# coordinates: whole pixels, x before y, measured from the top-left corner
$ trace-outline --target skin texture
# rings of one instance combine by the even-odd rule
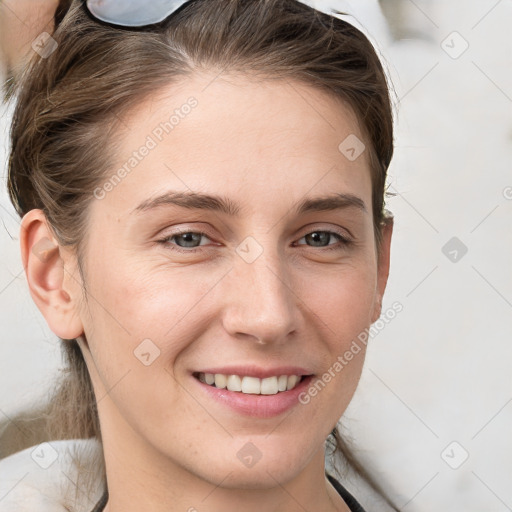
[[[198,105],[118,184],[101,199],[92,198],[83,269],[88,293],[82,301],[81,279],[72,250],[56,246],[40,258],[33,249],[45,236],[56,243],[41,211],[33,210],[23,217],[21,237],[22,253],[32,296],[54,333],[65,339],[78,337],[94,384],[103,436],[109,493],[108,512],[148,510],[249,511],[349,510],[324,476],[324,441],[352,399],[362,370],[365,347],[306,405],[299,404],[274,418],[249,418],[209,399],[191,373],[210,366],[238,364],[264,368],[295,364],[320,377],[367,327],[379,317],[388,274],[392,223],[383,229],[382,252],[378,261],[372,223],[371,182],[367,151],[351,162],[337,148],[350,133],[364,140],[352,109],[308,85],[280,80],[259,82],[245,76],[198,75],[160,91],[124,117],[113,175],[163,120],[193,96]],[[221,195],[240,205],[239,216],[166,205],[143,213],[131,213],[139,203],[168,190]],[[335,194],[350,193],[364,201],[366,212],[354,207],[296,215],[292,209],[303,199]],[[151,339],[161,354],[147,367],[133,353],[144,339]],[[261,452],[260,462],[249,468],[240,463],[236,453],[250,441]],[[200,246],[188,254],[183,237],[157,242],[178,232],[205,231]],[[263,252],[250,264],[235,249],[251,235]],[[337,232],[354,242],[346,247],[334,235],[319,243],[305,235],[320,231]]]
[[[54,15],[59,1],[51,0],[0,0],[0,61],[4,69],[15,72],[26,57],[30,56],[32,49],[32,43],[41,33],[45,31],[51,34],[54,28]]]

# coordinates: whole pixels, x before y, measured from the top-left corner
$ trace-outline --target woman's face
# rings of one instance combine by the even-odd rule
[[[228,487],[258,487],[289,479],[323,456],[323,443],[353,397],[364,361],[364,343],[349,361],[345,356],[357,338],[380,314],[379,300],[386,284],[391,228],[385,229],[382,262],[378,265],[372,220],[371,184],[368,153],[362,145],[363,136],[352,111],[324,93],[299,83],[280,80],[258,83],[245,77],[221,78],[205,74],[170,87],[123,117],[116,166],[96,191],[91,203],[84,269],[88,300],[79,311],[86,341],[81,343],[94,384],[108,463],[109,452],[115,452],[118,460],[154,471],[184,469],[208,481]],[[274,393],[286,385],[294,389]],[[304,379],[295,384],[292,374]],[[220,388],[209,385],[213,377]]]

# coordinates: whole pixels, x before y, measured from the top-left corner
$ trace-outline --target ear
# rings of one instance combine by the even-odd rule
[[[378,255],[378,259],[376,299],[374,305],[374,309],[371,323],[376,322],[380,317],[382,310],[382,300],[386,287],[389,273],[390,263],[390,256],[391,242],[394,223],[392,215],[385,219],[385,223],[381,227],[381,247]]]
[[[20,238],[21,255],[31,296],[46,320],[51,330],[62,339],[74,339],[83,333],[83,328],[79,314],[78,300],[80,291],[80,285],[72,275],[69,279],[74,267],[72,259],[58,243],[48,223],[43,211],[39,209],[33,209],[24,216],[21,223]]]

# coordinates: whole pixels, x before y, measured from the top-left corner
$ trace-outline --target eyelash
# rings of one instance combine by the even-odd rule
[[[307,236],[313,233],[326,233],[333,236],[338,239],[338,244],[330,244],[326,246],[317,248],[325,251],[330,250],[340,250],[345,249],[351,246],[354,242],[350,239],[338,232],[330,230],[325,230],[317,229],[319,230],[314,230],[307,233],[302,237],[298,240],[301,240]],[[309,246],[307,247],[315,248],[315,246]],[[306,245],[305,243],[300,245]]]
[[[196,234],[209,238],[208,234],[202,231],[183,230],[185,231],[176,232],[156,242],[167,247],[174,251],[190,254],[201,250],[201,246],[185,249],[169,242],[174,238],[186,234]],[[313,233],[327,233],[337,238],[339,243],[317,248],[324,251],[331,250],[340,250],[345,249],[354,244],[354,241],[335,231],[329,230],[314,230],[307,233],[298,240],[300,240]],[[299,244],[303,246],[308,244]],[[315,246],[307,246],[310,247],[315,248]]]

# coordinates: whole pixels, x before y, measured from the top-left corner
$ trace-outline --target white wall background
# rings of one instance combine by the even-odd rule
[[[397,95],[396,151],[389,173],[390,191],[396,194],[387,204],[396,217],[391,270],[384,310],[397,300],[403,305],[403,311],[371,340],[360,387],[343,420],[344,428],[354,439],[362,457],[402,511],[504,512],[512,510],[512,267],[512,73],[512,0],[382,0],[387,22],[376,0],[320,0],[308,2],[322,9],[333,7],[355,15],[346,19],[359,25],[374,39],[389,69]],[[0,191],[0,319],[3,334],[0,346],[0,417],[8,416],[43,395],[61,365],[57,341],[29,296],[19,253],[19,222],[6,196],[4,178]],[[369,511],[385,510],[365,495],[358,481],[348,483]],[[9,114],[3,110],[0,119],[0,144],[5,143]],[[452,262],[454,245],[443,252],[444,245],[455,236],[459,260]],[[5,176],[5,147],[0,146],[0,175]],[[461,257],[462,243],[468,252]]]

